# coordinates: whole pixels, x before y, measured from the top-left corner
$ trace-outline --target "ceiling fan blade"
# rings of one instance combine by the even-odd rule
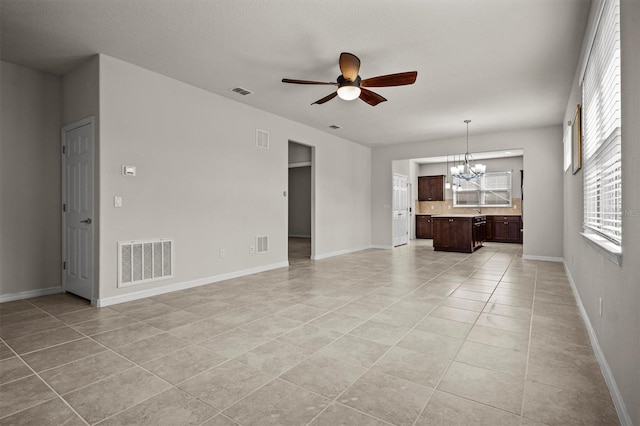
[[[337,92],[333,92],[333,93],[318,100],[312,103],[311,105],[316,104],[322,104],[332,99],[337,96]]]
[[[315,85],[333,85],[337,86],[339,84],[335,82],[321,82],[305,80],[291,79],[283,78],[282,81],[284,83],[302,84]]]
[[[360,62],[359,58],[350,53],[344,52],[340,54],[339,65],[343,77],[347,80],[352,82],[355,81],[358,76],[360,66]]]
[[[376,93],[366,89],[362,88],[361,87],[360,99],[372,106],[375,106],[382,102],[388,101],[387,100],[387,99]]]
[[[412,84],[416,81],[417,75],[417,71],[412,71],[410,72],[406,72],[386,75],[365,79],[360,82],[361,87],[384,87],[395,86],[408,85]]]

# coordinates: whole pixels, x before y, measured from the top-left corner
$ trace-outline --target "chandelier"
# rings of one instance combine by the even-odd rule
[[[450,170],[453,177],[461,178],[468,181],[481,176],[486,172],[486,165],[480,164],[481,163],[472,164],[473,159],[469,151],[469,124],[472,120],[463,120],[466,124],[466,152],[464,155],[464,160],[461,164],[452,166]]]

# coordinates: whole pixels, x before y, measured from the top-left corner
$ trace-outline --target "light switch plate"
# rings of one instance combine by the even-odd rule
[[[120,196],[115,196],[114,199],[114,207],[118,208],[121,207],[122,207],[122,197]]]
[[[132,166],[124,165],[122,167],[122,172],[123,176],[136,176],[137,170],[136,171],[136,166]]]

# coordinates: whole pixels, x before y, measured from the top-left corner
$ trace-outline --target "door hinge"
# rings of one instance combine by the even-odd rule
[[[66,147],[64,144],[62,147],[62,153],[65,154],[66,152]]]
[[[65,260],[63,263],[63,270],[66,270],[67,264],[67,263]]]
[[[63,212],[66,212],[66,203],[64,203],[63,206]]]

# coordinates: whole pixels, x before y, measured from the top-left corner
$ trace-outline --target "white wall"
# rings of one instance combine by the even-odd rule
[[[615,382],[613,396],[618,403],[619,415],[622,401],[632,424],[640,425],[640,212],[640,153],[638,139],[640,129],[640,52],[637,47],[640,39],[640,2],[633,0],[621,0],[622,130],[622,209],[627,212],[622,219],[622,266],[615,265],[600,249],[594,247],[581,236],[583,219],[583,170],[573,175],[570,168],[564,175],[564,256],[566,265],[610,371]],[[563,122],[572,121],[577,103],[582,103],[580,90],[578,86],[578,74],[583,67],[579,64]],[[601,1],[593,1],[589,27],[583,45],[583,63],[586,43],[593,28],[594,16]],[[603,316],[599,315],[599,298],[603,299]]]
[[[0,300],[8,300],[19,293],[28,292],[23,295],[35,295],[47,289],[58,292],[61,285],[61,255],[60,138],[61,116],[61,83],[59,77],[2,61],[0,67],[0,279]]]
[[[521,194],[521,179],[520,170],[523,170],[523,156],[511,157],[488,159],[477,161],[487,166],[486,172],[497,172],[512,171],[512,198],[520,198]],[[420,164],[419,169],[419,176],[438,175],[447,175],[447,162],[443,163],[434,163]],[[445,190],[445,199],[453,199],[452,189]],[[526,180],[527,174],[525,170],[524,176]],[[450,162],[449,167],[453,166]],[[448,177],[451,181],[451,176]]]
[[[365,248],[370,245],[371,154],[370,149],[221,97],[119,60],[100,55],[100,298],[105,299],[166,285],[211,279],[224,274],[283,265],[287,263],[287,200],[282,193],[287,190],[288,140],[294,140],[315,147],[315,221],[314,248],[316,257]],[[175,277],[170,280],[117,289],[117,241],[170,237],[175,239]],[[257,235],[269,235],[270,253],[257,255],[248,253]],[[270,131],[270,149],[260,149],[255,146],[255,128]],[[138,177],[122,177],[120,167],[124,164],[137,166]],[[115,194],[123,197],[124,207],[116,209],[112,206]],[[218,256],[220,248],[226,250],[225,259]]]
[[[62,99],[62,115],[63,125],[67,125],[73,123],[90,116],[94,116],[95,122],[99,123],[99,55],[94,55],[91,59],[64,76],[62,80],[62,86],[63,90]],[[96,135],[99,135],[99,130],[96,128]]]
[[[524,255],[530,257],[559,259],[562,255],[562,217],[563,213],[562,192],[562,160],[563,150],[561,125],[542,128],[538,128],[474,136],[471,142],[477,152],[515,149],[520,148],[524,149],[525,190],[524,215],[527,219],[524,225],[525,238],[523,248]],[[391,247],[391,208],[392,192],[391,188],[392,164],[394,160],[440,156],[453,152],[464,151],[465,138],[450,139],[379,147],[373,149],[372,160],[372,241],[375,246]]]

